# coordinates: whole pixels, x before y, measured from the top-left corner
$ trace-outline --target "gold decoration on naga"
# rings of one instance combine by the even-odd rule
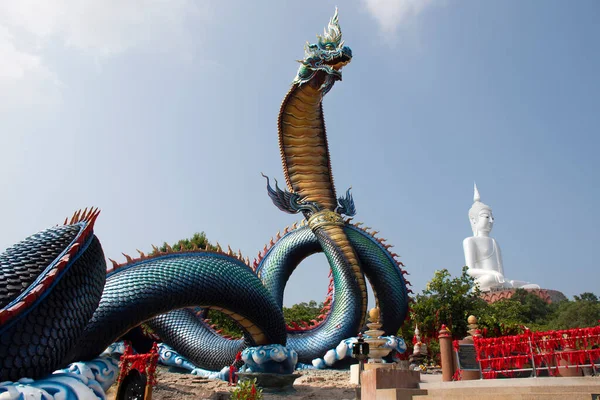
[[[308,225],[313,231],[320,227],[327,226],[335,225],[340,226],[344,226],[344,221],[341,215],[335,212],[328,210],[323,210],[312,215],[308,220]]]

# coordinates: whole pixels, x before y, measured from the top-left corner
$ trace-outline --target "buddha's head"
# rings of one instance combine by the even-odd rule
[[[474,190],[474,202],[469,211],[469,217],[474,237],[475,236],[488,236],[490,231],[492,230],[494,220],[491,207],[481,202],[480,195],[477,187],[475,183]]]

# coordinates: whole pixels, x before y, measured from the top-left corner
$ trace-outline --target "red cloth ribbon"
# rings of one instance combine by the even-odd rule
[[[234,365],[237,363],[242,361],[242,353],[241,351],[236,354],[235,360],[229,368],[229,386],[231,386],[237,383],[237,376],[238,368]]]
[[[506,376],[514,376],[514,369],[522,369],[526,367],[533,361],[536,367],[556,365],[561,359],[578,368],[582,365],[600,364],[600,326],[587,328],[577,328],[557,331],[535,332],[525,329],[522,334],[492,338],[474,337],[474,342],[478,360],[482,365],[484,379],[492,379],[497,377],[499,372]],[[458,349],[458,342],[453,342],[453,348]]]
[[[120,359],[120,365],[119,384],[130,371],[135,369],[147,377],[148,383],[153,387],[156,383],[156,368],[159,356],[156,342],[154,342],[150,352],[145,354],[133,354],[133,350],[129,342],[125,342],[125,350]]]

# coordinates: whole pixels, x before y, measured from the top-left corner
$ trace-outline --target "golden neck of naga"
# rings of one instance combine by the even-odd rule
[[[328,210],[324,210],[316,213],[311,216],[308,220],[308,224],[310,228],[314,231],[319,227],[335,225],[338,226],[343,226],[344,222],[342,216],[335,212]]]

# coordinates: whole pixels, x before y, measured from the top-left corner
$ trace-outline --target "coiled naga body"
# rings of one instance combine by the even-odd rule
[[[289,213],[301,213],[305,219],[299,224],[287,229],[261,251],[253,263],[232,252],[201,250],[156,252],[151,256],[130,257],[107,274],[104,253],[92,229],[99,212],[94,209],[77,213],[63,225],[45,230],[6,250],[0,257],[0,381],[41,377],[70,362],[94,358],[113,342],[145,321],[161,339],[199,367],[216,371],[231,363],[243,347],[270,344],[285,345],[298,353],[300,361],[307,362],[322,356],[341,341],[358,333],[364,323],[367,306],[366,278],[372,284],[386,334],[395,334],[406,317],[409,297],[400,264],[383,239],[349,221],[356,211],[350,191],[338,200],[333,181],[322,107],[323,97],[341,77],[341,68],[351,61],[352,52],[343,42],[336,12],[317,44],[308,44],[297,75],[281,106],[278,125],[279,141],[287,190],[267,185],[268,194],[279,209]],[[303,259],[317,252],[325,253],[331,270],[332,282],[324,313],[317,319],[294,328],[286,326],[282,312],[283,294],[287,280]],[[190,307],[218,309],[239,323],[245,338],[238,340],[222,337]]]

